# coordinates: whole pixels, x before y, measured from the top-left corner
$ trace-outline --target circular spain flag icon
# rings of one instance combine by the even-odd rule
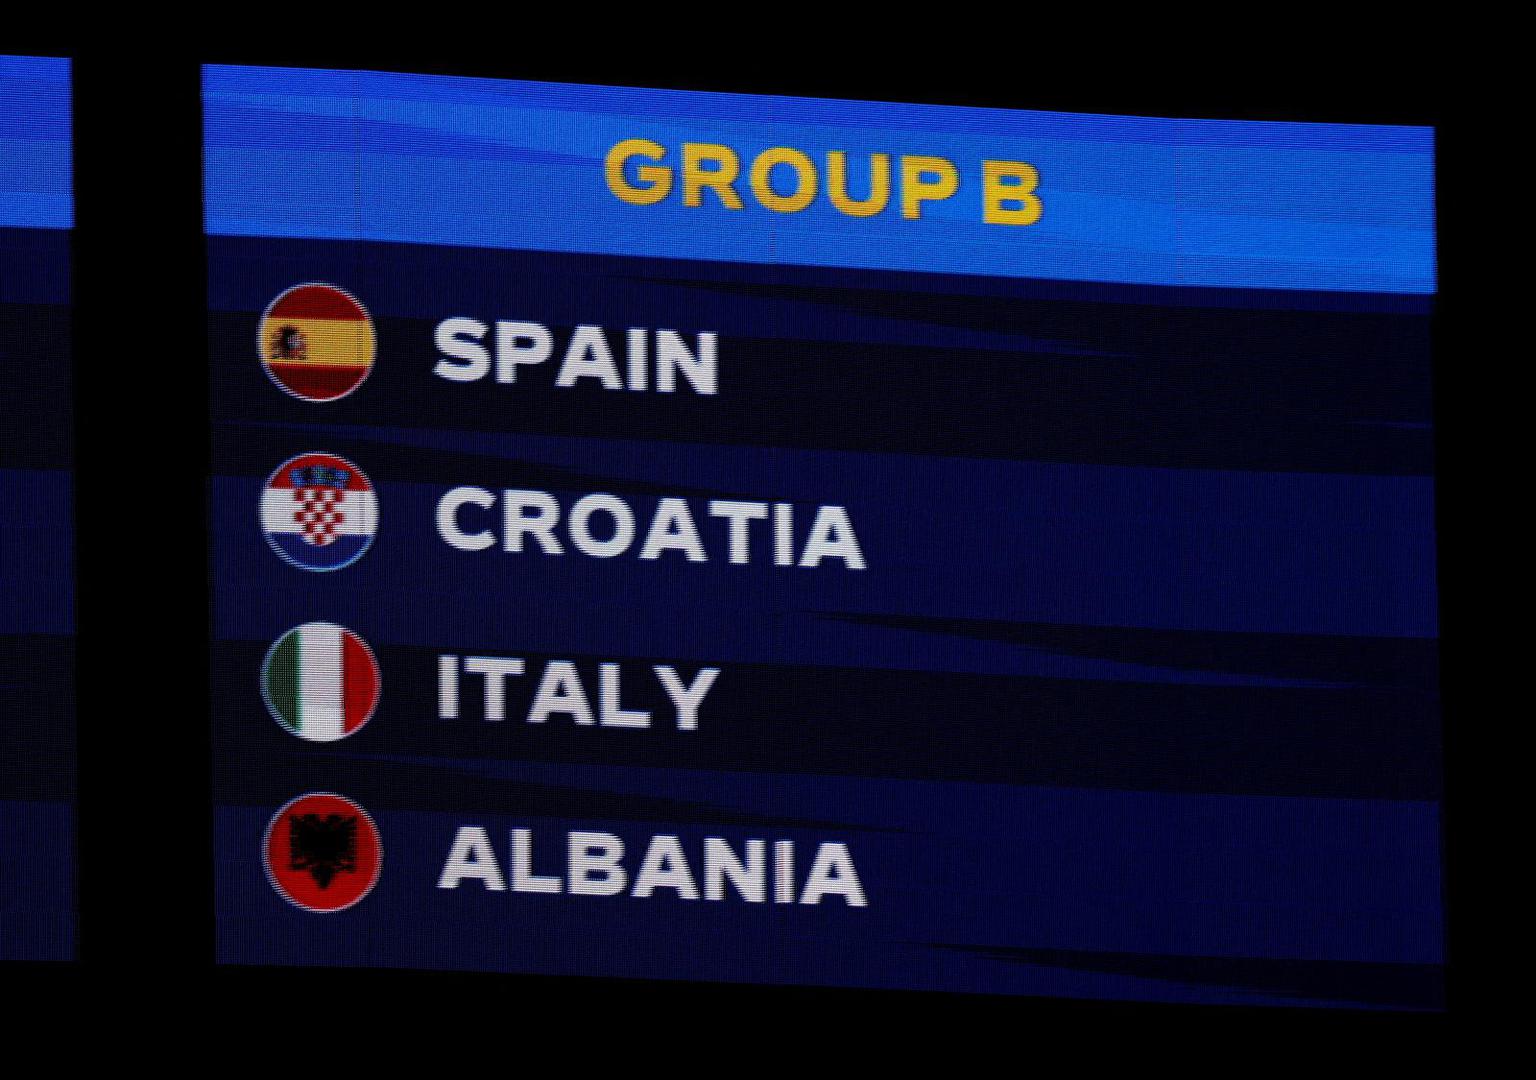
[[[263,530],[270,546],[282,559],[299,568],[319,572],[338,570],[358,560],[371,544],[377,527],[378,511],[374,489],[365,474],[353,464],[335,455],[313,452],[296,456],[283,463],[267,480],[262,496],[260,513]]]
[[[378,879],[382,861],[382,846],[375,822],[357,803],[337,794],[319,792],[302,795],[283,806],[268,824],[263,845],[263,857],[268,880],[285,900],[307,911],[323,913],[341,911],[356,904],[372,890]]]
[[[270,304],[260,320],[258,335],[259,356],[270,379],[285,392],[304,401],[323,402],[346,397],[366,380],[374,363],[376,343],[372,320],[360,302],[339,287],[310,282],[287,289]]]
[[[309,741],[338,741],[361,729],[372,716],[379,700],[380,682],[379,669],[371,649],[358,634],[333,623],[310,622],[288,631],[269,649],[262,668],[262,694],[270,713],[285,729]]]

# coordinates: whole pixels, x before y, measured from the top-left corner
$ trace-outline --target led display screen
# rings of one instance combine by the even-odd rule
[[[75,950],[74,806],[75,772],[73,443],[71,373],[71,231],[73,223],[70,128],[70,69],[68,60],[0,55],[0,960],[66,960]]]
[[[1432,130],[1412,127],[1136,118],[357,72],[216,66],[203,71],[213,450],[211,565],[217,956],[223,963],[421,968],[1190,1002],[1426,1009],[1441,1005],[1440,754],[1429,329],[1436,288]]]

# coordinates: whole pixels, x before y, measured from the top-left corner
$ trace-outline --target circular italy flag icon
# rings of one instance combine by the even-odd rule
[[[283,391],[304,401],[321,402],[342,398],[356,390],[371,373],[376,347],[374,328],[368,313],[352,295],[330,284],[306,283],[287,289],[268,306],[259,323],[258,349],[266,374]]]
[[[336,624],[312,621],[286,632],[268,651],[262,669],[262,695],[271,714],[285,729],[305,739],[324,742],[341,740],[362,728],[372,716],[379,700],[380,684],[379,668],[369,646],[355,633]]]
[[[287,803],[270,821],[263,842],[263,856],[268,879],[279,894],[293,905],[311,912],[335,912],[353,906],[370,892],[379,878],[383,850],[376,825],[357,803],[333,793],[308,793]]]
[[[338,570],[359,559],[371,544],[377,527],[378,511],[374,490],[368,478],[355,465],[335,455],[315,452],[297,455],[282,464],[267,480],[260,507],[261,525],[271,548],[287,562],[302,569],[319,572]]]

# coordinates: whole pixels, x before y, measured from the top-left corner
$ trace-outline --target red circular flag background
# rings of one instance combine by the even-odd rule
[[[276,813],[268,826],[262,851],[268,877],[275,889],[292,904],[312,912],[332,912],[348,908],[368,894],[378,880],[382,858],[382,846],[376,824],[359,805],[337,794],[311,793],[292,800]]]

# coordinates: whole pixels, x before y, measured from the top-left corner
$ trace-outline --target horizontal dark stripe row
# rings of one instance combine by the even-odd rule
[[[685,821],[690,827],[736,827],[762,829],[855,829],[863,826],[824,817],[732,809],[705,801],[657,794],[607,791],[571,784],[550,784],[483,776],[448,763],[438,766],[411,762],[360,761],[300,752],[268,756],[266,768],[245,747],[215,743],[214,791],[217,803],[276,808],[303,791],[341,791],[373,812],[389,810],[485,814],[676,825]]]
[[[369,438],[369,432],[342,439],[304,429],[307,425],[261,427],[239,423],[217,423],[213,430],[213,475],[267,479],[277,466],[299,453],[322,450],[349,458],[377,486],[385,480],[447,487],[491,477],[494,485],[563,492],[606,492],[629,498],[669,496],[696,499],[765,499],[772,495],[757,489],[758,477],[743,476],[741,488],[662,482],[622,474],[629,464],[616,452],[613,471],[588,470],[510,458],[469,449],[427,449]],[[312,423],[318,418],[310,413],[302,419]]]
[[[0,635],[0,700],[4,701],[4,713],[0,728],[0,798],[49,800],[69,797],[75,790],[75,644],[72,638],[40,635]]]
[[[878,269],[576,253],[347,239],[215,235],[206,238],[210,264],[210,307],[218,311],[261,310],[284,287],[314,279],[368,287],[363,301],[376,315],[425,316],[445,294],[482,306],[529,282],[578,274],[624,281],[703,283],[774,289],[789,283],[828,294],[861,289],[935,296],[995,298],[1019,306],[1046,301],[1227,310],[1426,315],[1433,309],[1433,297],[1413,294],[1114,283]],[[452,290],[439,287],[438,282],[452,282]]]
[[[857,625],[941,634],[964,639],[999,642],[1076,656],[1196,672],[1230,674],[1352,685],[1360,687],[1417,689],[1433,695],[1439,686],[1438,643],[1432,639],[1196,631],[1104,626],[1088,626],[902,615],[828,612],[825,617]]]
[[[323,410],[326,422],[451,428],[796,447],[910,452],[1132,465],[1424,475],[1431,471],[1429,314],[1424,302],[1351,310],[1307,307],[1307,295],[1012,282],[972,278],[371,244],[220,240],[212,242],[210,335],[216,417],[300,422]],[[319,278],[350,288],[371,310],[380,338],[376,371],[354,396],[321,406],[290,400],[265,379],[256,353],[256,320],[272,297],[297,282]],[[620,350],[626,326],[720,334],[719,393],[714,397],[601,390],[592,382],[555,389],[562,333],[581,323],[606,326]],[[433,375],[435,325],[453,315],[537,321],[556,330],[557,360],[519,370],[517,385],[453,383]]]
[[[293,616],[311,611],[309,596],[325,596],[329,611],[391,628],[384,639],[433,646],[479,626],[485,639],[553,649],[624,639],[589,651],[718,655],[749,661],[905,667],[1119,679],[1100,664],[1059,663],[1026,647],[826,621],[838,611],[1082,625],[1426,638],[1436,634],[1431,485],[1422,478],[1120,469],[889,455],[776,452],[754,447],[719,447],[702,456],[686,445],[300,425],[267,429],[221,425],[215,459],[216,594],[235,586],[293,600]],[[454,551],[434,526],[441,497],[451,486],[555,491],[567,509],[584,492],[610,492],[628,501],[641,536],[664,494],[690,497],[706,551],[704,563],[641,560],[635,543],[623,557]],[[290,455],[315,447],[355,461],[377,485],[382,525],[366,559],[335,578],[303,580],[273,556],[256,525],[262,478]],[[705,497],[796,503],[796,537],[806,537],[814,504],[846,505],[856,526],[867,569],[774,567],[767,553],[768,527],[757,528],[747,566],[725,562],[726,523],[708,516]],[[245,639],[275,632],[271,605],[218,608],[222,636]],[[625,612],[583,613],[593,589],[625,601]],[[497,528],[499,514],[476,511],[465,516],[469,528]]]
[[[73,457],[71,315],[69,309],[59,305],[0,303],[0,414],[5,418],[0,427],[0,468],[67,468]],[[126,347],[123,356],[113,361],[127,363],[140,354]],[[189,424],[196,425],[196,417],[187,417]]]
[[[1339,688],[1249,687],[1098,682],[957,673],[725,664],[701,711],[698,730],[677,731],[672,705],[645,660],[622,660],[624,708],[649,710],[654,725],[646,731],[577,726],[565,716],[537,726],[526,721],[545,658],[526,654],[527,674],[506,680],[506,720],[485,721],[480,678],[461,678],[459,720],[438,720],[436,652],[373,644],[384,676],[379,711],[365,729],[340,744],[313,744],[291,735],[267,715],[257,681],[266,644],[219,642],[214,653],[214,705],[221,799],[274,797],[296,770],[321,777],[334,770],[372,786],[395,767],[350,764],[350,755],[403,755],[417,758],[517,760],[673,768],[904,778],[1177,792],[1430,800],[1440,795],[1438,697],[1414,672],[1435,665],[1433,642],[1310,639],[1289,642],[1291,654],[1343,675],[1356,651],[1366,659],[1369,684]],[[458,776],[451,785],[387,781],[379,785],[386,800],[414,807],[425,792],[452,790],[451,806],[500,808],[507,785]],[[1253,647],[1238,635],[1201,634],[1212,657]],[[577,661],[592,708],[598,709],[597,658],[562,657]],[[689,679],[702,663],[676,662],[679,672]],[[1282,666],[1286,650],[1274,642],[1268,654]],[[273,763],[274,775],[249,768],[262,759]]]
[[[71,269],[74,238],[71,230],[3,227],[0,231],[0,307],[11,304],[68,305],[71,294]]]
[[[558,359],[520,371],[518,384],[454,383],[434,375],[433,323],[379,320],[379,360],[369,380],[352,397],[322,406],[290,399],[268,380],[255,354],[252,314],[211,319],[215,418],[501,431],[511,426],[528,433],[843,450],[918,453],[1118,465],[1408,475],[1428,475],[1433,467],[1427,361],[1417,343],[1391,342],[1380,356],[1350,357],[1348,344],[1310,340],[1296,346],[1322,352],[1255,358],[1238,352],[1219,358],[1192,354],[1088,356],[947,346],[723,338],[717,396],[620,392],[601,389],[594,381],[557,389]],[[1177,313],[1164,313],[1170,322],[1189,322]],[[1381,330],[1361,331],[1374,342]]]

